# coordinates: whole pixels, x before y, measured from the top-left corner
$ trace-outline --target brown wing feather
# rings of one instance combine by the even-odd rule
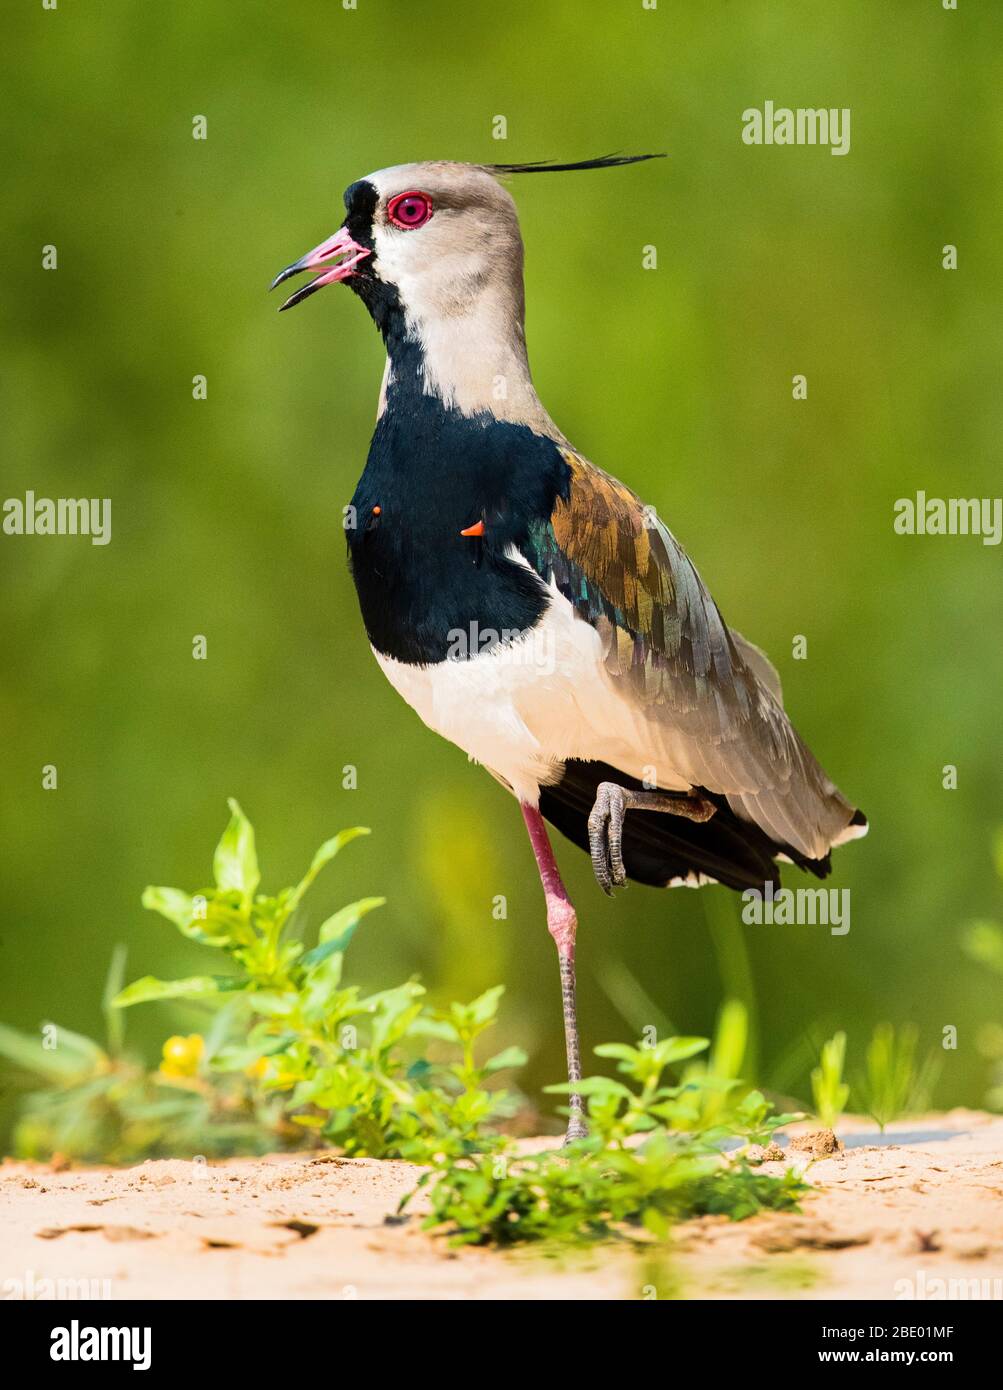
[[[832,783],[794,729],[781,705],[779,679],[761,652],[729,629],[686,554],[655,514],[629,488],[570,451],[563,452],[572,473],[567,496],[556,503],[547,534],[536,539],[537,564],[602,636],[606,669],[615,680],[625,683],[641,715],[655,768],[661,761],[694,784],[726,795],[736,813],[758,824],[773,839],[813,858],[821,858],[850,823],[855,811]]]

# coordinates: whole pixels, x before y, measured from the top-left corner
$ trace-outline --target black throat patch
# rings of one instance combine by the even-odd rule
[[[558,497],[567,495],[571,471],[554,442],[519,424],[501,421],[485,413],[467,417],[423,390],[420,346],[403,336],[388,345],[393,366],[386,407],[376,426],[364,472],[352,500],[347,532],[351,567],[369,640],[378,652],[405,663],[421,665],[476,657],[499,643],[519,642],[537,624],[550,604],[542,579],[515,554],[526,546],[532,524],[548,521]]]

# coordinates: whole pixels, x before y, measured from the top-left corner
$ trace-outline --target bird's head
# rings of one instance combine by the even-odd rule
[[[483,349],[493,339],[518,356],[523,348],[523,249],[515,203],[501,180],[510,174],[610,167],[659,156],[608,156],[575,164],[479,165],[454,162],[419,162],[382,169],[351,184],[344,193],[345,217],[339,230],[287,267],[273,281],[272,288],[303,272],[315,275],[280,306],[287,310],[329,284],[346,283],[363,300],[385,339],[392,358],[400,343],[416,343],[433,366],[439,361],[440,390],[455,398],[454,381],[467,374],[469,342],[477,342],[486,371],[492,355]],[[470,401],[477,402],[481,386],[469,388]],[[499,359],[494,365],[507,372],[509,366]]]
[[[303,271],[319,272],[280,306],[288,310],[327,284],[346,282],[363,300],[382,330],[397,310],[413,321],[460,314],[493,283],[521,282],[522,246],[516,210],[510,194],[487,167],[460,163],[429,162],[401,165],[372,173],[350,185],[344,195],[346,217],[337,232],[280,273],[273,286]]]

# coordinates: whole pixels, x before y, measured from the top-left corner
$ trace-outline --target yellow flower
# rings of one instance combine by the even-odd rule
[[[256,1061],[245,1068],[245,1075],[254,1080],[261,1080],[268,1074],[269,1068],[269,1059],[265,1057],[260,1057]]]
[[[204,1040],[200,1034],[191,1034],[186,1037],[175,1035],[167,1039],[163,1045],[160,1070],[163,1075],[173,1078],[187,1078],[195,1075],[204,1049]]]

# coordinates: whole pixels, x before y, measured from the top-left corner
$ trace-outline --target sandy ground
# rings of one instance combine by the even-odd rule
[[[90,1296],[115,1298],[599,1299],[692,1297],[789,1298],[1003,1297],[1003,1117],[958,1111],[893,1125],[882,1139],[857,1120],[840,1125],[845,1150],[822,1158],[789,1145],[785,1161],[765,1165],[770,1172],[794,1161],[814,1188],[799,1214],[766,1214],[741,1223],[706,1217],[679,1227],[669,1250],[653,1246],[639,1254],[612,1243],[584,1253],[549,1255],[458,1249],[420,1230],[418,1219],[398,1225],[385,1221],[416,1177],[410,1164],[314,1155],[237,1160],[212,1164],[154,1160],[132,1168],[66,1170],[9,1161],[0,1166],[0,1297]]]

